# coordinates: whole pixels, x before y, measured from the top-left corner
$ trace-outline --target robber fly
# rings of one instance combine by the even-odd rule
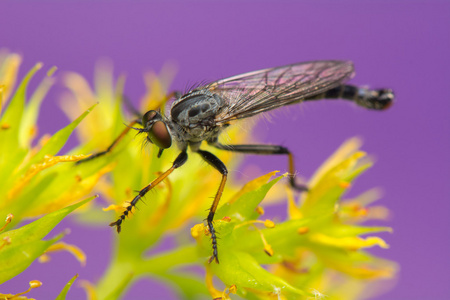
[[[307,187],[296,182],[294,176],[294,157],[286,147],[275,145],[225,145],[218,142],[218,137],[233,121],[251,117],[264,112],[288,105],[323,99],[342,99],[349,100],[365,108],[377,110],[384,110],[392,104],[394,97],[393,92],[389,89],[374,90],[345,84],[354,74],[353,63],[348,61],[312,61],[271,68],[247,73],[220,80],[195,88],[184,94],[174,93],[176,99],[172,104],[168,116],[162,115],[160,111],[151,110],[145,113],[140,120],[133,121],[107,150],[96,154],[85,160],[97,157],[109,152],[125,134],[131,128],[147,135],[145,139],[159,148],[158,158],[163,151],[175,144],[180,151],[172,166],[140,191],[125,210],[118,220],[109,224],[120,232],[123,221],[141,198],[175,170],[185,164],[188,158],[187,149],[189,148],[223,175],[206,220],[212,243],[212,255],[209,261],[219,262],[216,232],[213,225],[213,219],[226,183],[228,171],[223,162],[213,154],[200,148],[204,140],[211,146],[222,150],[242,153],[286,155],[288,157],[290,178],[289,183],[295,190],[306,191]],[[143,128],[133,128],[132,124],[140,124]]]

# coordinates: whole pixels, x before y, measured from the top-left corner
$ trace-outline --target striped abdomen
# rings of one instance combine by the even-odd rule
[[[394,95],[392,90],[388,89],[384,89],[372,90],[367,88],[363,88],[351,85],[342,85],[337,87],[320,94],[313,97],[307,98],[304,101],[316,100],[321,99],[341,99],[350,100],[354,102],[360,106],[370,109],[378,110],[382,110],[386,109],[391,106],[394,99]]]

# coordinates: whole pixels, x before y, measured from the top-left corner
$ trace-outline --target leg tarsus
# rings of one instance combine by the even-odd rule
[[[215,261],[218,265],[219,261],[218,256],[217,237],[215,229],[213,225],[214,212],[211,209],[209,215],[208,213],[207,223],[209,231],[211,235],[211,238],[213,253],[208,262],[210,263],[213,261]]]
[[[213,253],[208,262],[210,263],[213,261],[215,261],[218,265],[219,263],[218,255],[217,238],[216,233],[214,228],[212,224],[212,222],[208,222],[208,225],[211,236],[212,245]]]
[[[120,217],[118,220],[109,224],[110,227],[114,227],[115,225],[117,233],[120,233],[121,231],[121,224],[123,220]]]

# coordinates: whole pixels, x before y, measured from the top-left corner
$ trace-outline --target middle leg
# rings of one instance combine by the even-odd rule
[[[222,179],[218,190],[215,196],[207,218],[207,224],[211,235],[213,254],[209,260],[210,264],[214,260],[219,263],[218,257],[217,240],[216,232],[214,228],[213,223],[214,215],[218,205],[224,189],[227,178],[228,171],[226,167],[222,161],[214,155],[207,151],[199,150],[197,151],[206,162],[212,166],[222,174]]]

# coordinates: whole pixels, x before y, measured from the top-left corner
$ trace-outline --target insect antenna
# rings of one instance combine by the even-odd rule
[[[135,129],[134,130],[138,131],[138,134],[145,132],[147,132],[149,131],[144,128],[140,128],[129,126],[128,124],[124,123],[123,123],[125,126],[131,129]]]

